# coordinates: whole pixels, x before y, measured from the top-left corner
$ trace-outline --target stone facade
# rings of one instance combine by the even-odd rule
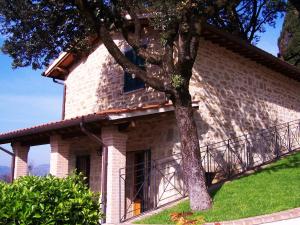
[[[124,71],[115,61],[111,56],[103,44],[100,43],[90,55],[81,60],[70,69],[70,72],[65,82],[66,88],[65,119],[88,114],[93,113],[107,109],[116,108],[131,108],[145,105],[146,104],[155,104],[165,102],[165,95],[148,87],[129,92],[124,92]],[[120,48],[124,51],[131,49],[120,38],[116,37],[115,41]],[[152,45],[152,41],[150,40],[145,43],[150,46]]]
[[[297,98],[300,92],[299,83],[267,68],[210,42],[202,40],[199,54],[194,67],[194,75],[191,84],[191,91],[194,101],[200,101],[200,109],[199,113],[203,121],[200,132],[204,134],[203,139],[206,143],[213,137],[219,140],[224,137],[235,135],[263,128],[278,123],[286,122],[299,117],[299,104]],[[144,105],[165,102],[165,95],[148,87],[127,93],[123,93],[124,79],[124,72],[116,63],[101,43],[91,54],[73,66],[69,75],[66,80],[66,104],[65,108],[66,118],[70,118],[97,112],[102,110],[114,108],[131,108]],[[123,46],[124,51],[128,46],[124,45],[122,40],[116,39],[117,44]],[[209,125],[210,129],[206,130]]]
[[[203,41],[201,44],[206,47],[200,50],[199,55],[194,67],[194,75],[191,84],[191,90],[193,99],[199,101],[199,109],[197,118],[198,126],[202,144],[215,142],[238,136],[278,124],[291,121],[300,118],[300,103],[298,97],[300,93],[300,83],[284,76],[248,59],[207,41]]]
[[[194,117],[196,121],[201,146],[246,134],[278,124],[295,120],[300,118],[300,83],[271,70],[264,66],[241,56],[211,42],[203,39],[200,44],[200,49],[194,68],[190,88],[193,100],[199,102],[199,108],[195,109]],[[141,162],[151,161],[151,165],[146,165],[147,173],[144,181],[147,186],[143,194],[151,191],[148,204],[162,205],[185,194],[183,182],[180,154],[180,143],[174,114],[162,114],[150,119],[133,119],[134,125],[121,132],[116,127],[102,127],[102,132],[98,134],[107,146],[108,150],[107,210],[106,214],[108,223],[118,223],[121,217],[136,215],[136,211],[140,211],[141,204],[134,199],[138,180],[135,167],[137,160]],[[148,87],[131,92],[124,93],[124,73],[112,58],[103,45],[99,44],[91,54],[73,66],[65,82],[66,86],[65,119],[71,118],[98,112],[107,109],[140,107],[144,105],[162,103],[166,101],[165,95]],[[92,191],[99,192],[101,189],[101,165],[102,161],[101,148],[96,142],[85,136],[69,138],[53,135],[50,140],[51,148],[51,159],[50,172],[55,176],[64,177],[72,172],[76,167],[76,156],[90,156],[89,184]],[[12,146],[16,155],[15,164],[15,178],[27,175],[27,160],[29,147],[14,142]],[[129,47],[116,37],[115,41],[125,50]],[[261,152],[257,151],[253,154],[253,159],[260,159]],[[126,185],[120,178],[121,174],[126,181]],[[250,135],[249,143],[253,142]],[[207,166],[205,159],[202,163]],[[151,39],[147,44],[151,45]],[[145,156],[141,155],[145,151]]]
[[[151,169],[147,175],[149,176],[149,186],[153,193],[149,197],[148,205],[156,204],[159,206],[178,198],[184,191],[181,167],[180,147],[179,136],[176,126],[175,115],[168,115],[157,118],[138,120],[135,121],[135,127],[129,129],[126,134],[128,135],[127,147],[126,174],[126,191],[127,207],[131,206],[133,211],[134,196],[136,195],[137,191],[132,189],[136,182],[134,177],[137,175],[135,173],[136,169],[135,154],[144,151],[149,150],[151,153],[149,159],[157,165],[156,169]],[[127,210],[130,212],[126,216],[130,216],[131,210]],[[175,188],[181,191],[180,194]]]
[[[194,101],[199,101],[199,108],[195,110],[194,116],[196,121],[201,146],[246,134],[281,123],[291,121],[300,118],[300,83],[282,75],[215,44],[209,41],[201,40],[199,54],[195,64],[190,89]],[[135,185],[134,174],[132,167],[135,163],[135,152],[150,150],[150,159],[158,161],[165,166],[161,169],[166,176],[159,175],[151,180],[151,191],[155,190],[156,200],[151,198],[150,205],[155,201],[159,206],[185,193],[180,168],[181,160],[173,157],[180,152],[180,144],[174,115],[167,114],[153,119],[135,119],[135,126],[128,129],[122,135],[111,127],[102,129],[102,137],[109,149],[108,157],[107,208],[107,221],[113,223],[120,219],[119,210],[123,216],[127,207],[134,209],[132,202],[134,194],[133,186]],[[69,75],[66,80],[66,103],[65,108],[66,118],[71,118],[113,108],[130,108],[149,104],[166,102],[164,94],[155,91],[148,87],[128,93],[123,93],[124,72],[109,55],[102,43],[91,54],[73,66]],[[95,191],[100,191],[101,159],[98,145],[84,136],[72,139],[64,140],[64,144],[59,144],[55,138],[51,142],[52,151],[51,156],[51,171],[58,176],[64,176],[75,168],[75,155],[86,154],[91,155],[90,187]],[[119,170],[127,166],[124,176],[126,176],[127,184],[119,183]],[[121,192],[121,198],[126,200],[121,210],[119,204],[119,192]],[[115,39],[119,45],[124,45],[121,40]],[[169,156],[173,164],[169,165]],[[166,192],[168,196],[163,196]]]

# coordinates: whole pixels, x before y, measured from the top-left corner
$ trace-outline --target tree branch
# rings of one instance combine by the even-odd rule
[[[256,32],[256,27],[255,27],[257,23],[258,18],[261,12],[262,8],[266,2],[265,0],[263,3],[262,2],[258,8],[257,4],[258,4],[257,0],[254,0],[252,1],[254,5],[253,4],[253,9],[252,16],[250,20],[250,22],[248,28],[246,29],[246,33],[247,35],[250,31],[251,29],[251,32],[248,39],[249,39],[249,42],[253,42],[252,41]]]
[[[100,31],[100,37],[103,43],[109,52],[114,58],[121,67],[127,72],[131,74],[135,74],[135,75],[146,83],[153,88],[159,91],[166,92],[171,92],[165,86],[163,82],[157,78],[150,75],[144,70],[130,62],[124,55],[120,50],[111,37],[111,36],[108,31],[104,26],[101,26]]]
[[[135,10],[133,9],[135,5],[137,5],[136,1],[131,1],[128,5],[128,0],[123,2],[124,3],[130,16],[132,20],[134,25],[135,30],[134,28],[133,38],[131,37],[131,33],[129,33],[127,27],[123,25],[126,23],[123,23],[122,27],[121,25],[122,33],[123,35],[128,44],[135,50],[136,54],[147,61],[148,63],[156,65],[161,65],[162,63],[162,55],[158,53],[152,52],[145,48],[143,46],[140,42],[141,40],[142,27],[141,20],[138,16]]]
[[[99,26],[97,22],[97,20],[90,8],[88,6],[87,2],[84,0],[75,0],[75,4],[80,11],[85,17],[93,28],[95,33],[97,33]]]
[[[164,85],[162,81],[155,77],[151,74],[147,74],[147,72],[134,64],[129,60],[125,56],[118,47],[113,40],[110,33],[106,28],[104,22],[99,24],[90,8],[88,8],[86,1],[82,0],[76,0],[76,4],[81,12],[95,28],[99,28],[97,34],[109,52],[121,67],[127,72],[135,75],[147,84],[153,88],[159,91],[166,92],[171,92]]]

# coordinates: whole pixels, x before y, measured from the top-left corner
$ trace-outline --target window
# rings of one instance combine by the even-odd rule
[[[82,173],[86,178],[85,182],[89,185],[90,175],[90,157],[89,155],[85,155],[83,156],[77,156],[76,159],[76,169],[78,173]]]
[[[145,86],[144,82],[140,79],[136,77],[134,79],[130,73],[125,72],[124,75],[124,92],[127,92],[135,90],[142,88],[146,87]],[[144,69],[145,63],[144,59],[143,59],[137,55],[133,49],[131,49],[125,52],[125,56],[133,63],[138,66]]]

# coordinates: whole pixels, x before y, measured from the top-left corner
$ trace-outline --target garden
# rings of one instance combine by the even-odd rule
[[[154,215],[135,222],[141,224],[201,224],[205,222],[225,221],[256,216],[268,214],[293,208],[300,207],[300,153],[296,153],[280,160],[254,173],[226,183],[212,192],[213,206],[211,210],[200,212],[191,212],[188,200],[180,203],[178,205]]]

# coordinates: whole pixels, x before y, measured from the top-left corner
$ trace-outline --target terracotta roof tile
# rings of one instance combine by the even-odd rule
[[[166,103],[162,104],[158,104],[146,105],[141,107],[129,108],[114,109],[110,109],[102,111],[101,111],[95,114],[101,115],[108,114],[131,113],[130,112],[142,111],[152,109],[157,109],[166,107],[170,107],[173,105],[170,103]]]
[[[110,109],[91,114],[76,117],[59,121],[51,122],[27,128],[12,131],[4,133],[0,133],[0,144],[6,143],[10,141],[15,138],[37,134],[45,132],[53,131],[73,126],[79,125],[82,120],[86,123],[90,123],[102,121],[109,121],[109,116],[117,114],[134,112],[143,111],[151,109],[157,109],[164,108],[173,106],[169,102],[164,104],[146,105],[142,107],[119,109]]]

